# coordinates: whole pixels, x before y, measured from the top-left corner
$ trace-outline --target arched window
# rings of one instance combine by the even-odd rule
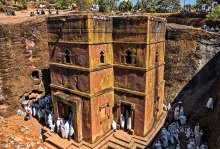
[[[102,50],[100,53],[100,63],[104,63],[104,52]]]
[[[128,52],[126,52],[126,62],[127,64],[131,64],[131,54],[128,50]]]
[[[70,54],[68,50],[66,50],[65,53],[65,57],[66,63],[70,63]]]
[[[155,62],[158,63],[158,52],[156,52],[156,55]]]

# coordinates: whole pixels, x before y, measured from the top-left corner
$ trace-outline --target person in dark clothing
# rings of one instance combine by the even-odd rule
[[[56,14],[60,14],[59,13],[57,8]]]
[[[52,12],[50,8],[49,10],[49,14],[52,14]]]
[[[13,9],[11,14],[15,16],[15,13]]]
[[[205,23],[202,27],[203,30],[207,30],[207,25]]]
[[[219,32],[219,29],[216,25],[215,32]]]

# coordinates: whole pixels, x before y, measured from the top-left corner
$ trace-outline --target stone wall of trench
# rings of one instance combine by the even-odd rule
[[[30,21],[25,22],[17,24],[4,24],[0,25],[0,115],[4,117],[10,116],[16,113],[16,112],[21,105],[21,102],[27,99],[35,99],[41,97],[50,92],[49,83],[50,85],[49,62],[49,57],[47,41],[47,28],[45,18],[38,18]]]
[[[219,86],[220,78],[219,80],[220,70],[220,35],[208,32],[198,29],[190,27],[174,24],[167,24],[166,36],[165,55],[165,82],[166,80],[165,89],[165,102],[174,102],[181,101],[184,103],[180,105],[184,107],[184,108],[187,119],[188,124],[195,126],[196,123],[200,123],[200,127],[204,132],[204,136],[203,141],[208,142],[210,148],[217,148],[220,141],[218,137],[220,133],[218,118],[219,110]],[[214,110],[210,110],[206,108],[206,103],[211,95],[215,101]]]

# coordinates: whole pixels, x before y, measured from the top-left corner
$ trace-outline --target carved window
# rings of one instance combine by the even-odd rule
[[[100,117],[101,119],[106,118],[110,113],[109,103],[110,104],[109,102],[99,107],[100,109]]]
[[[131,49],[129,49],[125,51],[123,55],[122,53],[122,57],[124,58],[124,64],[130,64],[134,65],[135,60],[135,56],[136,57]]]
[[[157,24],[156,28],[157,27],[158,29],[161,25],[161,21],[158,21]]]
[[[128,50],[128,52],[126,52],[126,62],[127,64],[131,64],[131,54]]]
[[[158,57],[158,50],[156,53],[155,62],[158,63],[159,62]]]
[[[102,50],[100,53],[100,63],[104,63],[104,52]]]
[[[65,63],[70,63],[70,53],[67,49],[65,52]]]

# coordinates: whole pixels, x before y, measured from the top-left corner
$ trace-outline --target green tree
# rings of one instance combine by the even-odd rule
[[[206,7],[211,6],[212,6],[212,2],[215,0],[199,0],[195,1],[197,2],[196,8],[199,8],[201,10],[202,9],[202,5],[205,4],[207,4]],[[220,2],[219,0],[216,1]]]
[[[127,0],[126,6],[127,10],[131,11],[131,10],[133,7],[133,3],[129,0]]]
[[[28,4],[27,0],[19,0],[19,4],[24,8],[22,9],[26,9]]]
[[[117,11],[118,9],[116,2],[117,1],[119,0],[110,0],[110,10]]]
[[[133,7],[133,3],[129,0],[127,2],[125,1],[121,2],[119,6],[119,10],[122,11],[131,11],[131,10]]]
[[[208,12],[207,16],[206,14],[207,19],[205,20],[209,21],[207,20],[214,21],[220,21],[220,6],[215,6],[217,7],[213,7],[215,8],[211,11],[213,12]]]
[[[57,0],[59,1],[55,4],[55,8],[63,10],[63,9],[67,9],[70,4],[71,4],[71,1],[67,0]]]
[[[110,11],[111,8],[110,5],[110,1],[108,0],[99,0],[98,2],[99,8],[99,12],[108,13],[110,13],[111,9]]]
[[[176,12],[181,9],[180,0],[158,0],[158,4],[157,4],[161,10],[163,12],[167,12],[171,11],[172,12]]]
[[[2,3],[0,1],[0,11],[5,11],[5,9]]]
[[[142,8],[142,4],[138,1],[134,6],[134,8],[135,12],[141,8]]]
[[[124,1],[120,3],[119,6],[119,10],[124,12],[125,11],[127,10],[126,3],[126,1]]]

